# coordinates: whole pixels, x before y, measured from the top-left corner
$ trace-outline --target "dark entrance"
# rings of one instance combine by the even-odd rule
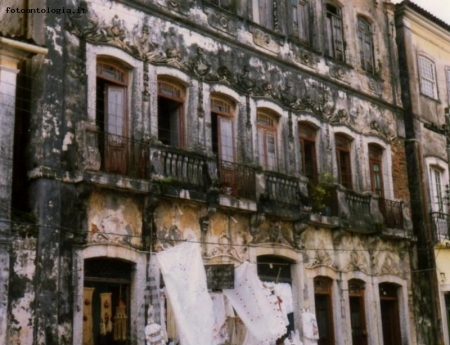
[[[383,283],[379,285],[380,294],[380,298],[381,312],[383,333],[383,337],[384,345],[397,345],[401,343],[400,323],[399,314],[398,291],[398,286],[394,284],[388,283]]]
[[[84,270],[85,270],[84,285],[85,289],[90,289],[93,298],[89,301],[85,298],[84,317],[83,322],[92,322],[92,327],[84,328],[85,332],[88,328],[91,333],[92,345],[130,345],[130,293],[131,273],[133,268],[132,264],[121,260],[104,258],[85,259]],[[90,308],[85,307],[88,303],[92,304]],[[85,311],[90,311],[90,315]]]

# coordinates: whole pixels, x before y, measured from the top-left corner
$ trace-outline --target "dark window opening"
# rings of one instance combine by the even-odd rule
[[[184,130],[183,113],[184,94],[182,89],[177,85],[164,81],[158,81],[158,138],[163,144],[177,148],[183,148],[184,144],[183,137]]]
[[[352,189],[352,183],[351,160],[351,140],[343,135],[336,135],[335,139],[336,141],[336,153],[338,173],[338,177],[339,183],[343,186],[348,189]]]
[[[364,282],[356,280],[351,280],[349,283],[350,316],[351,320],[352,336],[352,343],[360,345],[367,345],[367,333],[365,313],[365,302],[364,297],[365,287]]]
[[[316,149],[316,131],[311,125],[301,123],[299,126],[299,132],[300,148],[302,163],[302,171],[303,175],[307,177],[312,184],[317,183],[317,172]]]
[[[379,146],[375,144],[369,144],[369,162],[370,166],[371,182],[372,192],[376,195],[383,197],[384,193],[383,180],[382,161],[383,149]]]
[[[319,336],[318,345],[334,345],[334,324],[333,320],[332,297],[332,279],[325,277],[314,277],[315,301],[315,306],[317,321],[319,332]]]

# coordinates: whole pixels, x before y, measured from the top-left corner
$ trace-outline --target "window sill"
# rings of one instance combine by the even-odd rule
[[[203,0],[202,3],[203,9],[208,8],[214,9],[215,11],[222,12],[227,15],[230,16],[232,16],[243,20],[243,18],[239,17],[236,13],[236,9],[232,10],[229,10],[214,4],[208,1]]]
[[[325,55],[325,61],[327,65],[339,66],[340,67],[345,68],[348,70],[353,70],[354,68],[353,66],[344,61],[339,60],[334,58],[330,56]]]
[[[420,91],[420,96],[421,96],[427,99],[428,100],[435,102],[437,104],[442,104],[442,102],[438,99],[440,98],[436,98],[426,95]]]

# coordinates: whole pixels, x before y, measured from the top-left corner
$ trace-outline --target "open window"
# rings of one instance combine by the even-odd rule
[[[338,180],[341,185],[348,189],[352,189],[352,184],[351,161],[351,139],[343,134],[336,134],[335,138],[336,152],[336,157],[338,173]]]
[[[365,300],[364,296],[365,290],[365,284],[362,280],[353,279],[348,282],[349,288],[349,293],[350,313],[352,333],[352,344],[364,345],[368,344],[367,330],[365,313]]]
[[[316,148],[316,141],[317,131],[314,127],[309,124],[305,123],[299,123],[299,136],[301,159],[302,164],[301,168],[303,175],[307,177],[311,183],[318,183],[317,171]]]
[[[185,94],[183,86],[175,81],[168,79],[158,79],[158,138],[163,144],[177,148],[184,148],[184,113],[183,113]]]
[[[373,36],[371,23],[362,18],[358,18],[358,24],[357,33],[359,46],[360,60],[361,66],[363,70],[369,73],[374,74],[375,70],[374,63]]]
[[[326,4],[326,20],[327,42],[327,52],[328,56],[340,61],[345,61],[343,32],[343,28],[342,9],[332,4]]]
[[[258,110],[257,118],[258,136],[258,144],[259,162],[262,167],[266,170],[277,170],[278,165],[277,160],[277,120],[274,113],[266,109]]]
[[[429,166],[429,177],[430,199],[431,211],[433,212],[446,213],[444,209],[444,200],[443,171],[437,166]]]
[[[368,144],[369,154],[369,163],[371,180],[371,184],[372,192],[376,195],[382,197],[384,196],[383,173],[382,164],[383,148],[376,144]]]
[[[314,278],[314,283],[315,305],[316,315],[319,332],[319,336],[318,345],[334,345],[334,324],[333,319],[332,296],[332,282],[331,278],[319,276]]]
[[[99,142],[99,148],[102,159],[102,169],[107,172],[121,174],[123,175],[127,173],[128,155],[128,132],[127,97],[128,74],[124,68],[118,64],[108,61],[97,61],[97,82],[96,123],[100,129]]]
[[[290,0],[291,2],[292,27],[292,35],[296,38],[303,43],[308,44],[310,43],[309,28],[309,5],[307,1],[303,0]]]

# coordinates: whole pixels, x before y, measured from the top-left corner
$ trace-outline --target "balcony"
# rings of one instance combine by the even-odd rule
[[[450,215],[445,213],[438,212],[434,212],[430,214],[430,217],[431,221],[434,232],[435,241],[438,242],[446,240],[450,240]]]
[[[152,145],[150,148],[150,153],[151,179],[158,182],[164,194],[173,194],[173,196],[205,200],[208,183],[208,161],[206,157],[197,153],[184,151],[179,149],[162,145]]]
[[[255,188],[256,184],[255,175],[255,169],[247,166],[222,160],[217,160],[219,181],[220,182],[222,194],[254,201],[256,200],[256,192]]]
[[[396,201],[383,198],[379,198],[378,201],[380,211],[384,219],[384,223],[387,228],[394,229],[404,229],[404,224],[405,218],[403,212],[404,202],[400,201]]]

